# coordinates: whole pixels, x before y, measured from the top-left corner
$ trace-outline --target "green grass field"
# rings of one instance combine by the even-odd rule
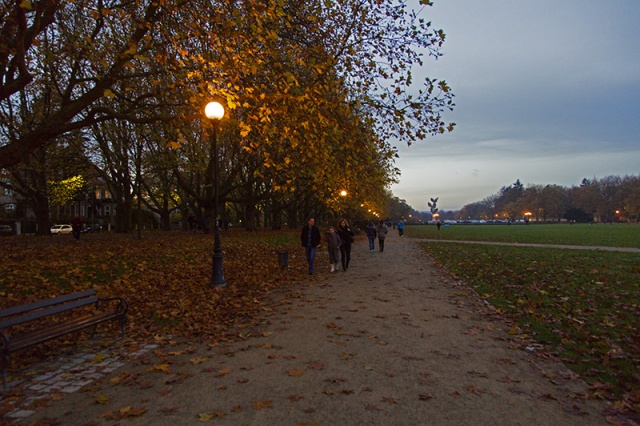
[[[498,246],[448,243],[444,244],[433,241],[421,243],[424,250],[456,277],[466,282],[483,298],[492,304],[498,312],[513,321],[515,325],[510,333],[524,340],[535,339],[556,355],[570,368],[581,375],[591,386],[591,397],[616,399],[621,410],[635,418],[640,416],[640,254],[531,247]],[[437,231],[436,226],[415,226],[405,228],[408,236],[433,239],[464,240],[606,246],[638,247],[640,227],[625,225],[531,225],[527,226],[453,225]]]
[[[525,243],[555,244],[625,247],[640,248],[640,225],[616,224],[611,225],[599,224],[594,225],[584,224],[547,224],[543,225],[532,224],[528,225],[458,225],[442,226],[440,232],[434,225],[418,225],[405,227],[405,233],[410,236],[420,238],[455,240],[512,242]]]

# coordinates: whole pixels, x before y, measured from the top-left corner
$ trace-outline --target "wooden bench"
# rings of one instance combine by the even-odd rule
[[[94,289],[88,290],[0,310],[0,365],[2,372],[3,385],[6,389],[6,369],[9,365],[10,355],[14,352],[72,333],[78,332],[86,328],[93,328],[91,335],[95,333],[98,324],[113,320],[119,321],[123,338],[125,334],[125,327],[127,320],[128,302],[122,298],[99,298]],[[12,327],[22,325],[16,329]],[[14,334],[11,330],[17,330]]]

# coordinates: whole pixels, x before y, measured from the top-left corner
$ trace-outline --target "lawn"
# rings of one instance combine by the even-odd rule
[[[607,224],[577,224],[571,225],[564,223],[558,224],[503,225],[456,225],[444,226],[438,231],[436,226],[430,225],[414,225],[405,227],[405,233],[411,236],[421,238],[453,240],[510,242],[525,243],[556,244],[625,247],[640,248],[640,225],[616,224],[611,225]]]
[[[452,274],[474,288],[477,293],[515,325],[508,332],[524,340],[535,339],[591,384],[590,397],[611,399],[618,410],[629,413],[637,419],[640,412],[640,254],[528,247],[500,246],[449,243],[441,245],[436,241],[421,243],[426,252]],[[604,245],[629,245],[628,235],[637,232],[638,226],[585,225],[507,226],[465,226],[444,227],[439,233],[434,226],[408,227],[407,235],[424,238],[465,239],[492,241]]]

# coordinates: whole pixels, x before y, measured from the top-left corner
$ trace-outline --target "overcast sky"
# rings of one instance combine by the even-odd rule
[[[427,202],[430,197],[439,197],[439,210],[454,210],[498,192],[500,188],[519,179],[524,184],[557,184],[568,187],[579,184],[583,178],[640,174],[640,0],[597,0],[434,0],[434,5],[425,9],[423,16],[446,33],[442,59],[428,59],[419,73],[447,81],[455,94],[456,109],[444,116],[446,122],[455,121],[457,125],[453,133],[429,138],[409,146],[398,144],[400,158],[395,162],[402,172],[399,184],[391,186],[393,193],[417,210],[428,210]]]

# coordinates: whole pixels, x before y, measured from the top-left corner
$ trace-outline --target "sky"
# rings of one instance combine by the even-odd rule
[[[453,112],[445,112],[443,121],[458,123],[453,132],[428,138],[410,145],[398,143],[399,155],[395,165],[401,170],[400,182],[391,187],[392,193],[417,210],[426,211],[428,199],[438,197],[439,210],[457,210],[467,204],[480,201],[519,179],[525,186],[555,184],[567,187],[579,185],[583,178],[640,175],[640,0],[434,0],[434,5],[426,8],[421,15],[446,34],[442,58],[425,60],[424,67],[414,70],[414,77],[421,75],[446,81],[454,92],[456,106]]]

